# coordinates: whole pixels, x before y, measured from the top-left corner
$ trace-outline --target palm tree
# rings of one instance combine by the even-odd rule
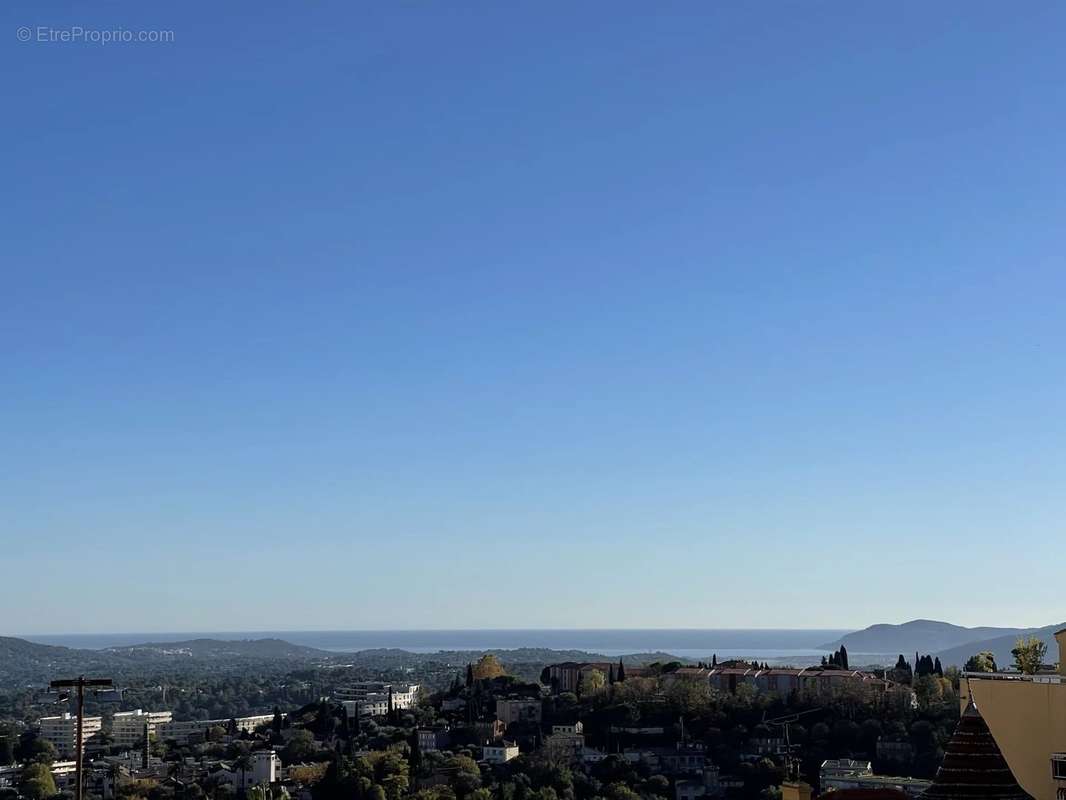
[[[241,781],[239,787],[238,794],[243,796],[246,792],[247,788],[247,778],[246,780],[247,771],[252,768],[253,764],[251,756],[248,752],[241,752],[233,762],[233,766],[235,770],[240,770],[241,776]]]

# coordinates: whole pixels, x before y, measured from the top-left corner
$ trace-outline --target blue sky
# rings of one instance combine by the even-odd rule
[[[434,3],[415,2],[283,4],[7,3],[0,11],[5,160],[0,357],[0,599],[9,632],[512,627],[854,627],[921,616],[972,624],[1048,624],[1066,619],[1061,593],[1066,437],[1064,214],[1064,5],[1046,1],[1009,9],[999,3]],[[172,43],[18,42],[19,28],[173,30]]]

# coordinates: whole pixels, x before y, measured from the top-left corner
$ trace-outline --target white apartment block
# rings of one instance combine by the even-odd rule
[[[346,708],[349,717],[359,716],[384,716],[388,714],[389,694],[391,688],[393,709],[400,711],[409,709],[416,704],[419,684],[394,684],[368,681],[335,688],[332,696]]]
[[[138,709],[134,711],[122,712],[116,712],[113,716],[111,724],[111,734],[114,747],[131,748],[143,744],[145,736],[145,729],[147,725],[149,737],[156,736],[158,726],[172,722],[172,713],[168,711],[158,712],[148,712]]]
[[[395,684],[367,681],[334,688],[333,698],[339,701],[370,701],[378,704],[383,699],[387,706],[388,696],[391,688],[393,701],[393,707],[398,710],[408,709],[415,705],[419,688],[419,684]]]
[[[61,758],[76,758],[77,724],[77,717],[68,713],[60,715],[41,718],[38,723],[40,738],[53,744],[56,748]],[[102,718],[98,716],[85,716],[83,720],[83,747],[88,740],[102,730]]]

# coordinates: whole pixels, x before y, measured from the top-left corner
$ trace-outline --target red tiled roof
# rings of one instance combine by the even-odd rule
[[[945,756],[931,787],[921,795],[921,800],[1033,800],[1017,782],[988,727],[971,699],[946,747]]]

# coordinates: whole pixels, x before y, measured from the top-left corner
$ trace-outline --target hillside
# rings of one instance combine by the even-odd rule
[[[0,684],[14,684],[28,682],[40,683],[47,679],[94,671],[101,668],[108,669],[115,665],[116,657],[95,651],[40,644],[13,637],[0,637]]]
[[[952,665],[962,667],[970,656],[982,651],[991,651],[995,656],[997,666],[1002,669],[1008,667],[1013,661],[1011,653],[1018,637],[1024,635],[1035,635],[1046,643],[1048,647],[1046,661],[1050,663],[1058,662],[1059,656],[1058,650],[1053,633],[1066,627],[1066,623],[1057,624],[1034,629],[1022,629],[1012,633],[969,642],[940,651],[937,655],[945,667]]]
[[[834,650],[843,645],[853,653],[899,653],[908,655],[918,651],[925,653],[939,652],[962,646],[974,642],[1002,637],[1017,637],[1024,629],[982,627],[968,628],[934,620],[914,620],[900,624],[877,624],[845,636],[833,642],[822,645],[821,649]]]

